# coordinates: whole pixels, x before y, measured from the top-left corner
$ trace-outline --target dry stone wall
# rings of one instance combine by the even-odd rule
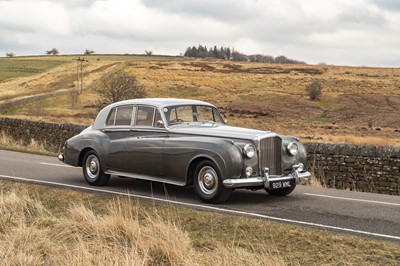
[[[355,145],[311,143],[305,143],[308,153],[309,165],[309,169],[314,173],[316,178],[326,187],[396,195],[400,195],[400,148],[365,145]],[[20,140],[26,143],[30,143],[33,138],[46,147],[47,150],[57,153],[67,139],[81,132],[86,126],[82,125],[68,124],[61,124],[42,122],[36,122],[24,120],[4,118],[0,118],[0,134],[4,133],[12,137],[16,140]]]
[[[71,124],[62,124],[43,122],[37,122],[25,120],[5,118],[0,118],[0,134],[3,133],[13,138],[14,140],[21,141],[25,144],[31,143],[32,139],[38,142],[44,146],[48,151],[54,152],[58,152],[62,147],[67,139],[81,132],[87,126]]]
[[[348,145],[341,144],[335,145],[331,144],[311,143],[307,143],[306,148],[308,152],[309,167],[314,173],[316,178],[320,180],[321,184],[331,188],[335,188],[396,195],[400,195],[400,148],[385,146],[361,145]]]

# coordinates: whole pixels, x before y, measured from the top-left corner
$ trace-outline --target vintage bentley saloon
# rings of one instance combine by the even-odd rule
[[[162,182],[182,186],[193,185],[195,192],[203,202],[218,203],[227,200],[234,189],[242,188],[249,189],[265,189],[270,195],[285,196],[292,192],[298,180],[310,178],[310,173],[306,170],[307,164],[306,150],[297,138],[284,136],[271,132],[228,126],[217,108],[213,105],[202,101],[164,98],[166,99],[136,99],[117,102],[106,107],[100,111],[93,125],[66,141],[63,151],[59,156],[60,160],[70,165],[82,167],[85,179],[91,185],[106,185],[111,175]]]

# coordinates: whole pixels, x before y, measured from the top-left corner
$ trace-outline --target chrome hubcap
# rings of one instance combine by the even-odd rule
[[[213,168],[209,166],[205,166],[199,171],[198,178],[198,182],[200,190],[204,193],[209,195],[214,193],[216,190],[218,186],[218,176],[216,172]]]
[[[95,179],[98,177],[99,173],[99,163],[98,159],[95,155],[91,155],[87,158],[85,168],[86,168],[86,172],[89,178],[94,179]]]

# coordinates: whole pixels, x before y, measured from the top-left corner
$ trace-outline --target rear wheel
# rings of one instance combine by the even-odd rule
[[[296,183],[294,182],[291,187],[280,189],[273,190],[265,189],[268,194],[275,196],[285,196],[290,194],[295,189],[296,185]]]
[[[217,167],[212,161],[206,160],[199,163],[196,167],[194,173],[193,180],[195,191],[201,200],[206,203],[221,203],[227,200],[231,194],[232,190],[224,187],[222,181],[222,180]]]
[[[110,178],[110,175],[104,173],[98,156],[96,152],[92,150],[86,153],[83,160],[83,165],[82,167],[84,176],[86,181],[91,185],[98,186],[102,186],[106,185]]]

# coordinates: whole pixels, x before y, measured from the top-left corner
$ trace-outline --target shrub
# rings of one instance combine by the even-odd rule
[[[320,82],[318,81],[314,81],[306,87],[306,90],[311,101],[312,100],[319,100],[319,99],[322,94],[322,86]]]

